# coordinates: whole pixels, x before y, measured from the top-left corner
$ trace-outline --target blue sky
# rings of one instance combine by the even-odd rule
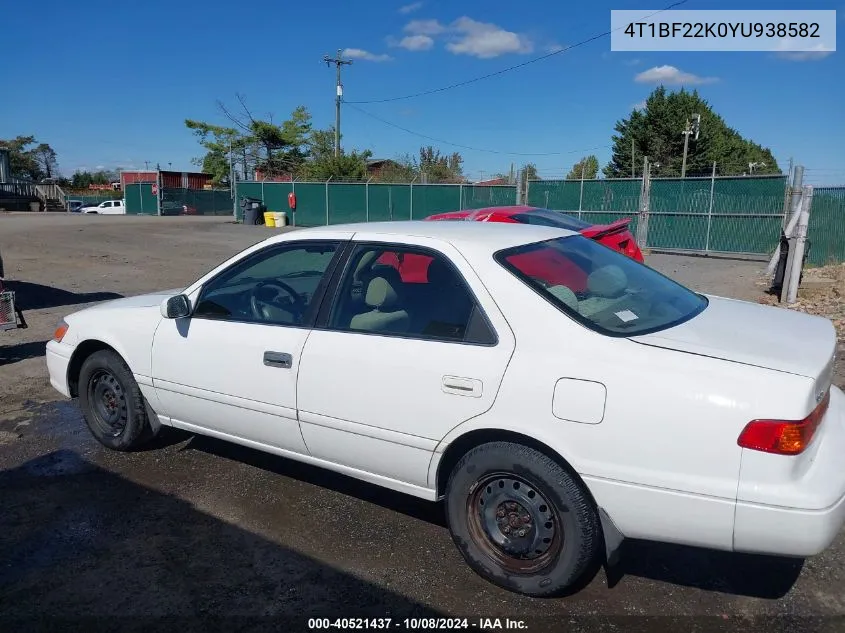
[[[661,9],[669,0],[572,3],[552,1],[518,3],[432,0],[288,2],[257,0],[235,4],[179,0],[120,3],[91,0],[75,3],[50,0],[46,3],[14,3],[3,10],[4,58],[8,78],[0,105],[0,139],[29,133],[58,150],[61,170],[68,175],[78,168],[144,167],[144,160],[178,169],[192,169],[190,160],[202,151],[183,123],[185,117],[225,123],[215,104],[217,99],[234,106],[239,92],[257,115],[272,113],[278,121],[299,104],[307,106],[318,128],[334,123],[334,71],[322,62],[323,55],[343,48],[356,62],[344,70],[345,100],[352,102],[406,95],[486,74],[609,30],[611,9]],[[807,167],[814,183],[845,183],[845,62],[842,54],[780,56],[770,53],[611,53],[608,37],[501,76],[420,98],[357,106],[375,116],[421,134],[487,151],[470,150],[435,142],[443,151],[461,151],[468,177],[478,179],[531,160],[543,177],[560,177],[590,148],[604,165],[610,155],[610,139],[615,121],[628,115],[661,80],[669,87],[695,87],[740,133],[770,148],[784,169],[791,158]],[[428,141],[385,124],[346,106],[341,125],[346,148],[371,148],[379,158],[415,152]],[[768,0],[764,1],[690,0],[682,9],[836,9],[840,26],[845,16],[843,0]]]

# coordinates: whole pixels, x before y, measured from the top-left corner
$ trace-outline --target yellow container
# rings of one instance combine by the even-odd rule
[[[275,227],[275,216],[273,212],[266,212],[262,215],[264,215],[265,226],[270,227]]]

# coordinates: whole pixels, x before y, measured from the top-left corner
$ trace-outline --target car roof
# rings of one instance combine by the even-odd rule
[[[382,236],[399,238],[408,237],[423,237],[448,242],[459,248],[463,246],[473,248],[481,247],[490,251],[562,237],[580,235],[576,232],[559,228],[536,225],[474,222],[435,222],[419,220],[399,221],[340,224],[302,229],[277,237],[291,239],[302,237],[318,236],[323,233],[332,233],[347,232],[353,233],[356,239],[364,239]]]

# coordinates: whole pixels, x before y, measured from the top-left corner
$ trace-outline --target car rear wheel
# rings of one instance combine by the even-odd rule
[[[87,425],[93,436],[103,445],[113,450],[124,451],[134,450],[154,437],[148,414],[148,406],[129,368],[119,355],[109,350],[101,350],[88,357],[82,364],[79,380],[79,393],[80,405]]]
[[[601,541],[600,523],[595,509],[582,484],[556,462],[540,452],[522,445],[508,442],[493,442],[473,448],[460,460],[451,473],[446,492],[446,514],[452,537],[467,562],[478,574],[497,585],[518,593],[539,597],[558,595],[577,582],[596,559]]]

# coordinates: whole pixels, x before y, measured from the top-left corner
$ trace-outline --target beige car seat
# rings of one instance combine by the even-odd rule
[[[367,287],[364,300],[366,305],[371,310],[356,315],[351,319],[350,326],[352,330],[375,332],[404,333],[408,330],[410,319],[408,312],[401,307],[400,296],[401,289],[391,285],[385,277],[377,276],[370,280]]]

